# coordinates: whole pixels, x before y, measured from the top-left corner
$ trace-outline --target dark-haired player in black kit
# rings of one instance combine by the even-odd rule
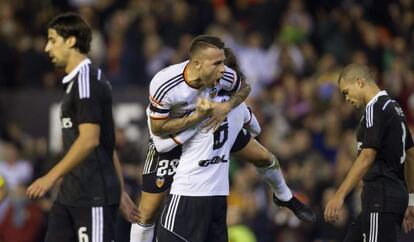
[[[112,112],[112,101],[111,88],[108,81],[100,70],[92,67],[91,62],[86,55],[90,49],[91,29],[77,14],[67,13],[58,16],[49,23],[48,30],[48,41],[45,49],[55,66],[63,69],[68,74],[63,78],[64,94],[61,109],[61,121],[65,156],[47,174],[33,182],[27,189],[27,195],[33,199],[43,196],[59,179],[63,178],[57,198],[51,210],[45,241],[49,242],[102,241],[115,241],[114,225],[116,214],[119,205],[121,202],[121,211],[130,222],[136,214],[137,210],[131,199],[122,190],[123,183],[119,161],[114,150],[114,126]]]
[[[327,204],[325,210],[325,220],[334,223],[338,218],[340,209],[346,196],[361,179],[363,180],[362,203],[362,210],[355,223],[351,225],[344,241],[349,242],[395,242],[403,224],[406,231],[411,230],[413,225],[414,211],[413,197],[414,187],[414,155],[413,140],[407,125],[405,115],[397,102],[390,98],[386,92],[380,90],[367,67],[359,64],[351,64],[346,67],[339,76],[338,83],[339,88],[349,102],[358,108],[365,107],[365,111],[357,131],[358,156],[343,182],[334,195]],[[404,166],[406,170],[406,182],[404,178]]]

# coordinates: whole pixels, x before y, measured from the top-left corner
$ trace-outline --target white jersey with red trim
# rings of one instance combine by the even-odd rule
[[[226,66],[224,76],[222,77],[214,88],[200,89],[195,88],[189,85],[185,77],[185,71],[189,60],[181,63],[170,66],[158,72],[151,81],[149,90],[150,94],[149,96],[150,102],[148,109],[148,114],[151,119],[165,119],[169,117],[173,118],[182,117],[190,113],[195,110],[197,100],[202,97],[212,100],[219,90],[223,89],[227,91],[233,91],[238,90],[240,83],[240,79],[237,75],[234,70]]]
[[[250,122],[252,115],[246,105],[242,103],[228,114],[227,118],[215,132],[209,131],[198,130],[193,137],[186,141],[182,147],[182,153],[171,188],[170,194],[177,194],[187,196],[216,196],[229,194],[229,158],[231,149],[239,133],[242,129],[245,123]]]
[[[163,153],[167,152],[171,150],[175,147],[184,143],[188,140],[195,135],[199,128],[198,126],[192,127],[177,134],[173,135],[169,135],[165,137],[162,137],[154,135],[151,129],[150,124],[150,118],[147,119],[149,130],[150,136],[154,144],[157,151]],[[247,109],[250,115],[245,117],[244,129],[245,127],[252,137],[256,137],[261,132],[261,128],[254,114],[252,113],[250,109],[244,102],[240,105]],[[213,101],[217,101],[216,99]]]

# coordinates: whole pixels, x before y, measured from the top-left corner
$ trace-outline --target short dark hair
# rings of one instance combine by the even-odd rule
[[[229,67],[232,68],[241,79],[245,80],[245,76],[241,69],[237,59],[234,53],[231,48],[224,48],[225,58],[224,64]]]
[[[367,82],[371,83],[375,83],[374,77],[367,66],[360,64],[353,63],[348,65],[347,65],[341,72],[338,79],[338,86],[340,85],[343,80],[348,81],[355,81],[357,77],[358,78],[364,78]]]
[[[76,43],[74,47],[78,49],[81,53],[86,54],[90,51],[90,44],[92,37],[91,29],[87,23],[77,14],[68,12],[70,13],[64,13],[57,16],[48,24],[48,28],[56,30],[57,33],[65,39],[66,39],[72,36],[76,38]]]
[[[201,50],[210,47],[215,47],[219,49],[223,49],[225,45],[223,41],[219,38],[214,36],[206,35],[200,35],[193,39],[189,49],[189,53],[190,59],[196,55],[199,50]]]

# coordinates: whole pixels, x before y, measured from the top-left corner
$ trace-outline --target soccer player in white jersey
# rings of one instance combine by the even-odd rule
[[[141,199],[139,203],[140,216],[131,228],[131,242],[142,241],[152,241],[153,224],[155,215],[161,205],[167,189],[172,181],[172,175],[181,153],[176,148],[166,153],[160,153],[155,149],[155,145],[151,142],[143,177],[143,190]],[[315,214],[294,197],[290,190],[286,185],[276,157],[254,139],[251,139],[243,149],[233,154],[241,159],[250,162],[255,165],[262,178],[270,185],[275,195],[273,198],[277,205],[287,207],[293,211],[300,219],[309,222],[313,222],[316,218]],[[227,47],[226,62],[233,68],[239,69],[236,58]],[[177,143],[181,144],[179,137],[174,137],[174,135],[170,135]],[[162,177],[157,176],[164,173]],[[228,83],[229,78],[225,77]],[[232,96],[233,99],[237,94]],[[152,112],[150,109],[146,111]]]
[[[226,117],[228,112],[234,107],[238,106],[248,95],[250,91],[250,86],[241,80],[233,70],[224,65],[224,44],[219,38],[211,36],[197,36],[189,47],[189,60],[166,68],[156,74],[150,84],[150,104],[148,109],[150,120],[150,128],[156,136],[166,136],[175,134],[194,126],[207,118],[207,113],[194,112],[197,99],[201,97],[209,97],[209,91],[216,92],[222,89],[232,92],[230,99],[226,102],[215,105],[213,109],[209,114],[209,121],[205,124],[215,129]],[[167,160],[168,170],[173,169],[180,154],[179,148],[166,154],[159,154],[151,142],[143,174],[143,186],[139,207],[140,215],[133,227],[144,233],[153,230],[154,215],[160,204],[159,196],[169,187],[173,175],[156,177],[157,171],[161,170],[164,161]]]
[[[230,112],[216,131],[202,130],[198,130],[193,137],[183,143],[181,156],[171,188],[170,194],[167,199],[161,216],[157,234],[157,240],[161,242],[166,241],[170,242],[177,241],[228,241],[226,219],[227,204],[226,197],[229,193],[229,157],[231,150],[236,151],[243,148],[250,141],[250,135],[246,130],[242,131],[243,125],[251,120],[251,114],[246,105],[241,104]],[[237,140],[238,144],[233,146]]]

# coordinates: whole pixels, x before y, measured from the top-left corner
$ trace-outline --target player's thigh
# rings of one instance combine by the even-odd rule
[[[159,242],[182,241],[206,241],[208,236],[212,218],[214,214],[213,205],[211,197],[193,197],[170,194],[167,198],[160,219],[160,223],[157,232],[157,239]]]
[[[117,204],[110,206],[84,207],[72,207],[71,211],[74,221],[76,233],[79,242],[84,242],[91,241],[100,242],[115,241],[115,227],[116,215],[118,208]]]
[[[64,242],[77,242],[76,234],[73,222],[69,211],[65,206],[55,202],[52,207],[50,212],[47,229],[45,240],[45,242],[57,242],[55,241]]]
[[[214,205],[213,203],[214,210],[213,215],[214,213],[211,224],[209,228],[208,236],[206,240],[207,241],[224,242],[228,242],[228,231],[226,217],[227,219],[227,197],[225,196],[217,196],[215,197],[214,198]]]
[[[150,143],[142,175],[142,191],[149,193],[162,193],[169,189],[172,183],[174,174],[178,164],[181,153],[180,151],[180,147],[177,147],[167,153],[159,153],[156,149],[154,145]]]
[[[401,230],[401,228],[403,217],[402,215],[391,213],[385,213],[371,212],[365,214],[364,223],[362,227],[363,229],[363,234],[366,238],[366,241],[378,242],[382,242],[397,241],[398,234]]]
[[[244,148],[236,152],[232,153],[232,156],[251,163],[256,166],[263,166],[270,165],[269,163],[271,159],[269,151],[256,140],[254,139],[250,139],[250,140]]]
[[[156,241],[161,242],[183,242],[190,241],[185,238],[182,237],[182,236],[171,231],[162,226],[158,226],[157,229],[156,237]]]
[[[142,217],[140,222],[144,224],[152,223],[156,215],[161,208],[163,202],[168,193],[168,191],[163,191],[165,192],[155,193],[142,192],[138,207],[141,218]]]

